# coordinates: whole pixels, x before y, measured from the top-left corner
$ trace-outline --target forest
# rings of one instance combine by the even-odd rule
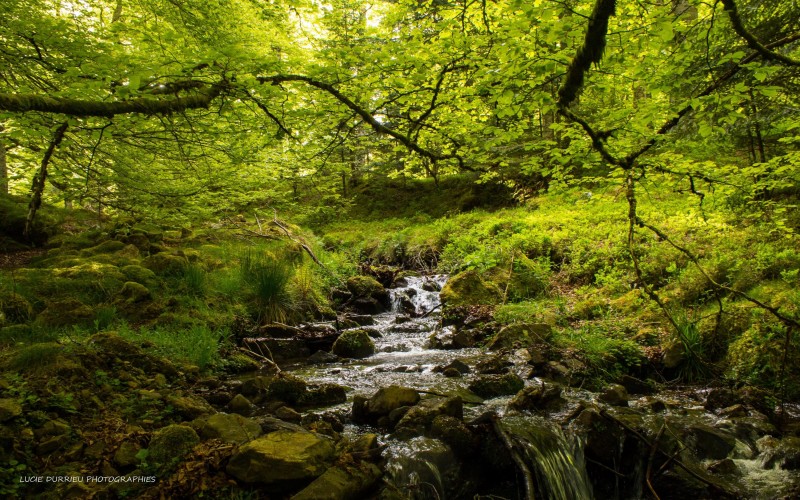
[[[445,499],[787,499],[800,497],[800,6],[790,0],[0,0],[0,496],[7,498],[163,498],[440,500]]]

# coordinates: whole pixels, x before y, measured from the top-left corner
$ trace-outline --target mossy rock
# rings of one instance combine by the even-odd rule
[[[127,244],[135,246],[140,252],[145,252],[149,251],[150,246],[151,242],[147,235],[142,233],[134,233],[124,238],[124,240]]]
[[[357,298],[382,298],[386,293],[385,288],[375,279],[369,276],[353,276],[347,279],[346,286],[352,295]]]
[[[149,224],[138,224],[131,229],[130,235],[138,234],[142,234],[146,236],[150,242],[157,242],[163,240],[163,230],[159,227],[155,225]]]
[[[326,438],[313,433],[287,430],[277,430],[244,445],[231,457],[226,470],[229,474],[246,483],[254,483],[271,484],[304,481],[313,479],[323,474],[331,464],[335,451],[333,444]]]
[[[14,324],[26,322],[33,316],[33,309],[31,305],[25,298],[18,294],[13,292],[0,294],[0,311],[4,315],[6,324]]]
[[[80,294],[89,294],[94,299],[101,300],[118,292],[126,281],[125,277],[115,265],[92,262],[85,262],[74,266],[51,270],[56,281],[52,285],[55,291],[60,293],[66,288],[75,290]]]
[[[36,322],[42,326],[51,327],[57,327],[73,325],[86,324],[90,322],[94,317],[93,309],[86,305],[75,299],[65,299],[63,300],[49,302],[47,306],[36,318]]]
[[[499,287],[493,283],[483,279],[477,271],[470,270],[458,274],[450,278],[444,286],[440,294],[440,301],[447,306],[488,305],[495,305],[501,302],[502,297],[502,293]]]
[[[255,421],[237,414],[228,414],[218,413],[203,420],[200,426],[200,434],[207,439],[220,439],[225,442],[240,444],[250,441],[258,437],[263,433],[260,424]]]
[[[332,352],[338,356],[358,359],[367,357],[375,353],[375,347],[374,343],[366,330],[361,329],[345,331],[337,338],[332,347]]]
[[[189,264],[188,260],[184,257],[176,255],[167,254],[162,252],[145,258],[142,262],[142,266],[149,269],[158,275],[165,276],[180,276],[184,273]]]
[[[507,395],[513,395],[524,388],[524,382],[520,377],[513,373],[507,373],[503,375],[486,375],[479,378],[472,382],[468,387],[470,391],[483,398],[492,398]]]
[[[182,425],[170,425],[155,432],[150,442],[148,449],[147,461],[159,467],[167,467],[171,465],[187,454],[194,446],[200,442],[200,439],[196,432],[190,427]]]
[[[356,498],[364,498],[366,493],[375,485],[382,475],[381,469],[372,463],[361,462],[358,466],[341,464],[328,469],[308,486],[290,498],[294,500],[346,500]]]
[[[146,301],[152,298],[150,290],[140,283],[129,281],[124,284],[119,294],[122,299],[129,303],[137,303]]]
[[[85,249],[80,252],[82,256],[91,256],[101,254],[113,253],[121,250],[125,247],[125,243],[115,240],[107,240],[93,247]]]
[[[281,401],[292,404],[296,403],[307,393],[307,383],[302,379],[293,375],[281,373],[271,381],[267,389],[267,394],[268,398]]]
[[[32,338],[32,327],[28,324],[17,324],[0,328],[0,343],[6,343],[10,344],[18,342],[24,339]]]
[[[143,285],[149,288],[157,286],[159,280],[155,273],[149,269],[146,268],[139,265],[128,265],[119,269],[125,277],[127,281],[132,281]]]

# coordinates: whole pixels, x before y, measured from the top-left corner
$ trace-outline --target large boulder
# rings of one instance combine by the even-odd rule
[[[203,438],[208,439],[214,438],[222,440],[229,443],[241,444],[259,437],[262,433],[261,425],[255,421],[237,414],[227,414],[219,413],[209,417],[203,421],[200,427],[200,433]]]
[[[562,395],[563,389],[561,385],[554,383],[546,383],[542,382],[541,384],[528,386],[519,391],[509,403],[508,408],[520,411],[532,411],[552,408],[553,406],[564,402]]]
[[[322,475],[331,463],[335,451],[332,443],[326,438],[310,432],[298,432],[286,430],[278,430],[245,444],[232,456],[226,469],[229,474],[246,483],[272,484],[313,479]]]
[[[375,350],[374,343],[366,330],[359,329],[346,331],[339,336],[332,346],[332,352],[338,356],[350,358],[364,358],[374,354]]]
[[[688,427],[686,440],[687,444],[697,457],[701,459],[711,459],[720,460],[726,458],[730,452],[734,450],[736,443],[734,436],[726,432],[704,424],[696,424]]]
[[[552,334],[552,326],[542,323],[519,323],[507,326],[503,328],[488,342],[487,347],[492,350],[519,348],[524,348],[539,343],[546,343]]]
[[[435,418],[441,415],[449,416],[459,420],[463,419],[463,400],[458,396],[451,397],[437,397],[425,399],[408,410],[396,424],[394,432],[395,437],[402,439],[406,439],[425,434],[431,427]]]
[[[498,286],[483,279],[477,271],[470,270],[458,274],[450,278],[440,292],[440,299],[443,304],[447,306],[488,305],[494,305],[499,303],[502,298],[502,292]]]
[[[149,256],[142,261],[142,266],[154,272],[155,274],[163,276],[171,276],[182,275],[186,270],[189,264],[188,260],[182,256],[174,255],[162,252]]]

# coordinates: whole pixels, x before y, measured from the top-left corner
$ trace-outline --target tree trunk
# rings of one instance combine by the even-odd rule
[[[4,136],[3,135],[4,129],[2,125],[0,125],[0,194],[5,195],[9,194],[9,184],[6,151]]]
[[[68,126],[68,122],[63,122],[55,131],[48,147],[42,160],[39,172],[34,176],[32,188],[32,194],[23,234],[25,238],[30,239],[32,228],[36,213],[41,204],[42,195],[46,184],[47,168],[53,154],[55,150],[61,142]]]

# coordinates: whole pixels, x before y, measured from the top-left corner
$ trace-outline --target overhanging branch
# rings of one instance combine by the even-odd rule
[[[769,47],[761,44],[757,38],[746,29],[739,14],[734,0],[722,0],[723,7],[728,14],[733,27],[737,34],[743,38],[747,43],[749,47],[755,50],[763,57],[768,60],[776,60],[788,65],[795,66],[800,66],[800,61],[792,59],[779,53],[771,51]]]

